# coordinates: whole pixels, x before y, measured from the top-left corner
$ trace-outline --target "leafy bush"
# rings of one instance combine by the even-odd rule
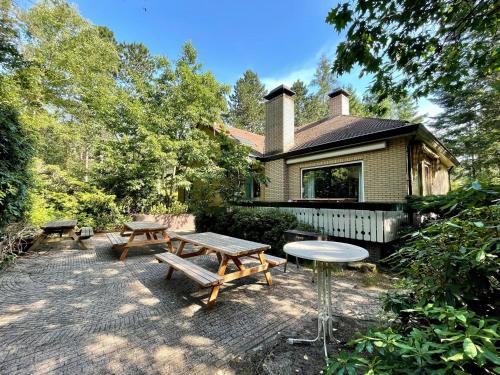
[[[489,373],[491,369],[500,364],[497,348],[499,339],[498,320],[482,318],[467,310],[450,307],[436,307],[428,305],[423,308],[414,309],[411,311],[427,323],[414,327],[410,326],[402,330],[396,330],[389,328],[371,331],[350,343],[355,348],[353,353],[343,352],[328,366],[327,374],[353,374],[361,372],[367,374],[393,373],[414,374],[441,374],[450,373],[461,374],[468,373],[472,374]]]
[[[413,234],[404,247],[388,258],[388,262],[397,270],[407,277],[414,286],[413,290],[421,303],[430,303],[447,304],[451,306],[466,306],[480,313],[487,313],[496,301],[500,301],[499,287],[500,249],[498,241],[498,224],[500,220],[500,206],[495,205],[487,207],[466,209],[454,217],[431,222],[419,231]]]
[[[198,232],[212,231],[213,232],[263,243],[271,245],[271,252],[278,255],[283,255],[282,249],[285,243],[284,231],[292,229],[310,229],[310,227],[300,224],[297,219],[293,214],[283,212],[277,209],[266,209],[236,208],[217,207],[199,211],[195,215],[195,225]]]
[[[18,119],[18,114],[12,109],[2,104],[0,107],[0,159],[2,162],[0,164],[0,227],[12,221],[20,219],[23,217],[28,194],[28,189],[30,182],[30,177],[29,168],[34,151],[31,145],[32,140],[28,133],[24,130]]]
[[[404,247],[388,258],[388,264],[405,277],[406,291],[390,292],[383,299],[384,310],[394,312],[398,317],[387,327],[376,329],[350,343],[354,351],[350,353],[345,351],[334,357],[328,367],[328,373],[428,373],[481,374],[499,373],[498,337],[500,289],[499,236],[500,208],[498,204],[498,187],[493,186],[485,187],[475,183],[444,196],[419,199],[420,211],[439,213],[439,220],[432,220],[408,238]]]
[[[152,205],[150,209],[145,213],[149,214],[156,215],[166,214],[177,215],[184,214],[188,212],[188,205],[184,203],[180,202],[174,199],[168,206],[162,203]]]
[[[39,165],[35,189],[32,194],[30,220],[33,224],[40,225],[50,220],[61,218],[74,218],[78,220],[79,226],[91,226],[97,229],[113,228],[121,224],[126,218],[121,212],[113,195],[109,195],[95,187],[75,179],[55,166],[43,166]]]
[[[468,208],[481,207],[488,206],[500,198],[500,186],[486,183],[482,184],[476,181],[470,185],[454,190],[446,195],[428,196],[412,196],[408,198],[408,203],[411,208],[416,210],[420,213],[434,213],[442,217],[455,215],[461,211]]]

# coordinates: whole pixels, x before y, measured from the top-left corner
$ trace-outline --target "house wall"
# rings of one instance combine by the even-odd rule
[[[449,192],[451,188],[450,183],[449,171],[447,166],[438,158],[438,156],[426,150],[422,143],[418,143],[412,146],[412,171],[411,175],[412,191],[412,195],[436,195],[445,194]],[[429,166],[430,170],[430,191],[428,192],[424,190],[425,176],[423,176],[423,167],[425,164]]]
[[[285,183],[288,179],[287,172],[287,166],[284,159],[278,159],[265,163],[265,172],[266,176],[269,180],[268,186],[261,186],[261,196],[260,200],[265,201],[288,201],[288,184]]]
[[[397,138],[386,141],[388,146],[384,149],[312,161],[288,165],[281,159],[266,163],[266,174],[270,180],[270,184],[262,189],[264,193],[261,199],[267,201],[284,201],[301,199],[301,169],[348,162],[363,162],[364,186],[364,202],[403,202],[408,194],[407,171],[407,138]],[[279,186],[285,185],[284,189]]]

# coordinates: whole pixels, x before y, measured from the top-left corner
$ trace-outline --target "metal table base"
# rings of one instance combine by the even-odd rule
[[[335,267],[330,263],[318,261],[316,263],[317,274],[318,316],[318,333],[315,339],[288,338],[288,342],[292,344],[297,343],[312,343],[318,341],[321,337],[323,340],[323,344],[325,359],[328,364],[328,357],[326,337],[328,336],[331,340],[336,340],[333,335],[334,328],[333,327],[334,318],[332,314],[331,282],[331,275],[332,271]]]

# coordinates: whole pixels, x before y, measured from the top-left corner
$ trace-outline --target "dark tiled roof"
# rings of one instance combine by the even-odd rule
[[[336,142],[353,140],[359,137],[372,135],[376,137],[377,133],[382,133],[391,130],[409,128],[415,125],[405,121],[381,119],[352,116],[347,116],[343,115],[330,117],[299,127],[295,129],[295,142],[293,148],[289,151],[291,152]]]

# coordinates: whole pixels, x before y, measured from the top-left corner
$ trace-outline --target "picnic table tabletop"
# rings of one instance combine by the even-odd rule
[[[74,228],[77,224],[77,220],[60,220],[56,221],[51,221],[42,226],[43,229],[70,229]]]
[[[197,233],[186,235],[176,235],[172,238],[185,242],[204,247],[227,255],[231,257],[236,257],[261,251],[270,249],[270,245],[260,243],[241,239],[211,232],[206,232],[202,233]]]
[[[168,226],[154,222],[141,221],[139,222],[135,221],[137,222],[128,222],[124,223],[124,226],[128,229],[132,231],[159,231],[166,230]]]

